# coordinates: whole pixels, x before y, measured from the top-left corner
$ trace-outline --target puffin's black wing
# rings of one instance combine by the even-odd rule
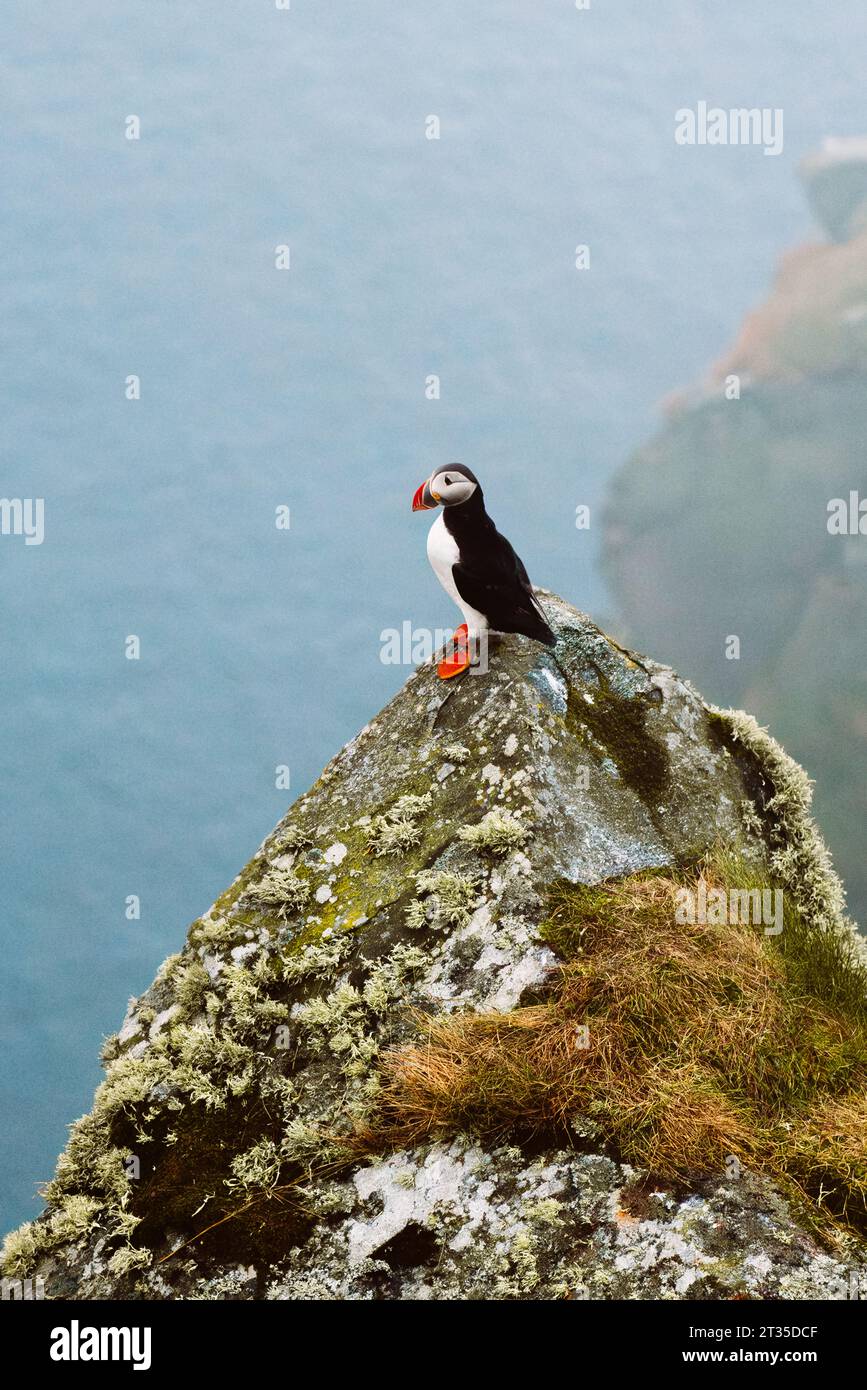
[[[496,544],[485,554],[483,563],[463,559],[453,566],[452,572],[459,593],[467,603],[485,615],[493,630],[508,633],[519,633],[552,646],[556,640],[533,593],[525,567],[506,538],[497,533]]]

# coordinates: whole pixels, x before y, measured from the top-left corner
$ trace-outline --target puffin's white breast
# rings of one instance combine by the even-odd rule
[[[430,563],[442,586],[462,612],[470,631],[485,631],[488,627],[488,621],[485,615],[466,604],[460,595],[453,577],[452,568],[460,560],[460,553],[456,541],[446,527],[442,513],[440,513],[429,531],[427,542],[427,552]]]

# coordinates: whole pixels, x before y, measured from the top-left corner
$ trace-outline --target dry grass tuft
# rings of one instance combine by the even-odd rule
[[[820,996],[807,953],[815,947],[790,913],[783,936],[772,940],[753,925],[688,925],[675,921],[676,892],[684,882],[652,873],[593,888],[559,885],[544,935],[564,958],[546,1001],[508,1014],[413,1015],[420,1040],[385,1054],[378,1122],[358,1135],[358,1148],[372,1150],[409,1145],[464,1129],[488,1138],[566,1130],[572,1117],[590,1115],[623,1159],[670,1181],[720,1173],[730,1155],[791,1182],[835,1217],[862,1228],[867,1224],[867,1100],[867,1013],[858,968],[835,958],[828,1000]],[[730,863],[726,882],[718,865],[703,870],[706,887],[744,886]]]

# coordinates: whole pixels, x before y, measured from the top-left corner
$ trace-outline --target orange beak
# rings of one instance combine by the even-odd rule
[[[438,501],[432,493],[429,484],[429,479],[416,490],[413,498],[412,511],[416,511],[433,509],[438,505]]]

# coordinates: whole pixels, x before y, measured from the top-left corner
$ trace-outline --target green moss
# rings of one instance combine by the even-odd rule
[[[225,918],[238,901],[267,868],[267,864],[262,854],[257,854],[251,859],[231,885],[216,900],[208,916],[212,919]]]
[[[160,1126],[150,1144],[141,1148],[142,1176],[131,1203],[141,1222],[136,1231],[137,1248],[147,1255],[162,1244],[166,1228],[192,1238],[197,1257],[237,1261],[241,1251],[246,1262],[279,1258],[307,1233],[310,1223],[289,1190],[279,1202],[272,1200],[281,1169],[279,1115],[280,1097],[270,1096],[271,1118],[251,1097],[235,1098],[216,1111],[200,1103],[188,1107],[176,1117],[171,1132]]]
[[[769,884],[783,891],[784,913],[784,928],[779,937],[773,939],[774,948],[782,957],[791,987],[801,995],[815,998],[867,1023],[867,965],[845,930],[823,913],[804,908],[783,879],[769,875]],[[729,889],[750,889],[756,884],[756,866],[723,847],[718,847],[713,856],[713,865]]]
[[[622,779],[652,810],[665,798],[670,784],[670,762],[667,748],[648,728],[649,704],[642,693],[625,696],[614,690],[606,678],[600,675],[598,684],[581,691],[573,686],[569,688],[566,722],[580,736],[582,728],[588,730],[596,742],[602,746],[615,764]]]
[[[616,906],[607,887],[574,884],[566,880],[560,880],[551,886],[546,916],[537,931],[538,936],[562,959],[571,959],[583,952],[586,934],[591,923],[603,919],[611,920],[616,914]]]
[[[415,972],[427,963],[426,955],[412,947],[397,945],[386,958],[371,969],[361,991],[344,980],[326,996],[316,996],[297,1010],[296,1017],[305,1032],[307,1046],[314,1055],[326,1052],[337,1060],[348,1087],[340,1103],[341,1120],[348,1116],[357,1121],[363,1119],[379,1088],[379,1079],[374,1066],[379,1053],[379,1044],[371,1024],[407,992],[407,983]]]

